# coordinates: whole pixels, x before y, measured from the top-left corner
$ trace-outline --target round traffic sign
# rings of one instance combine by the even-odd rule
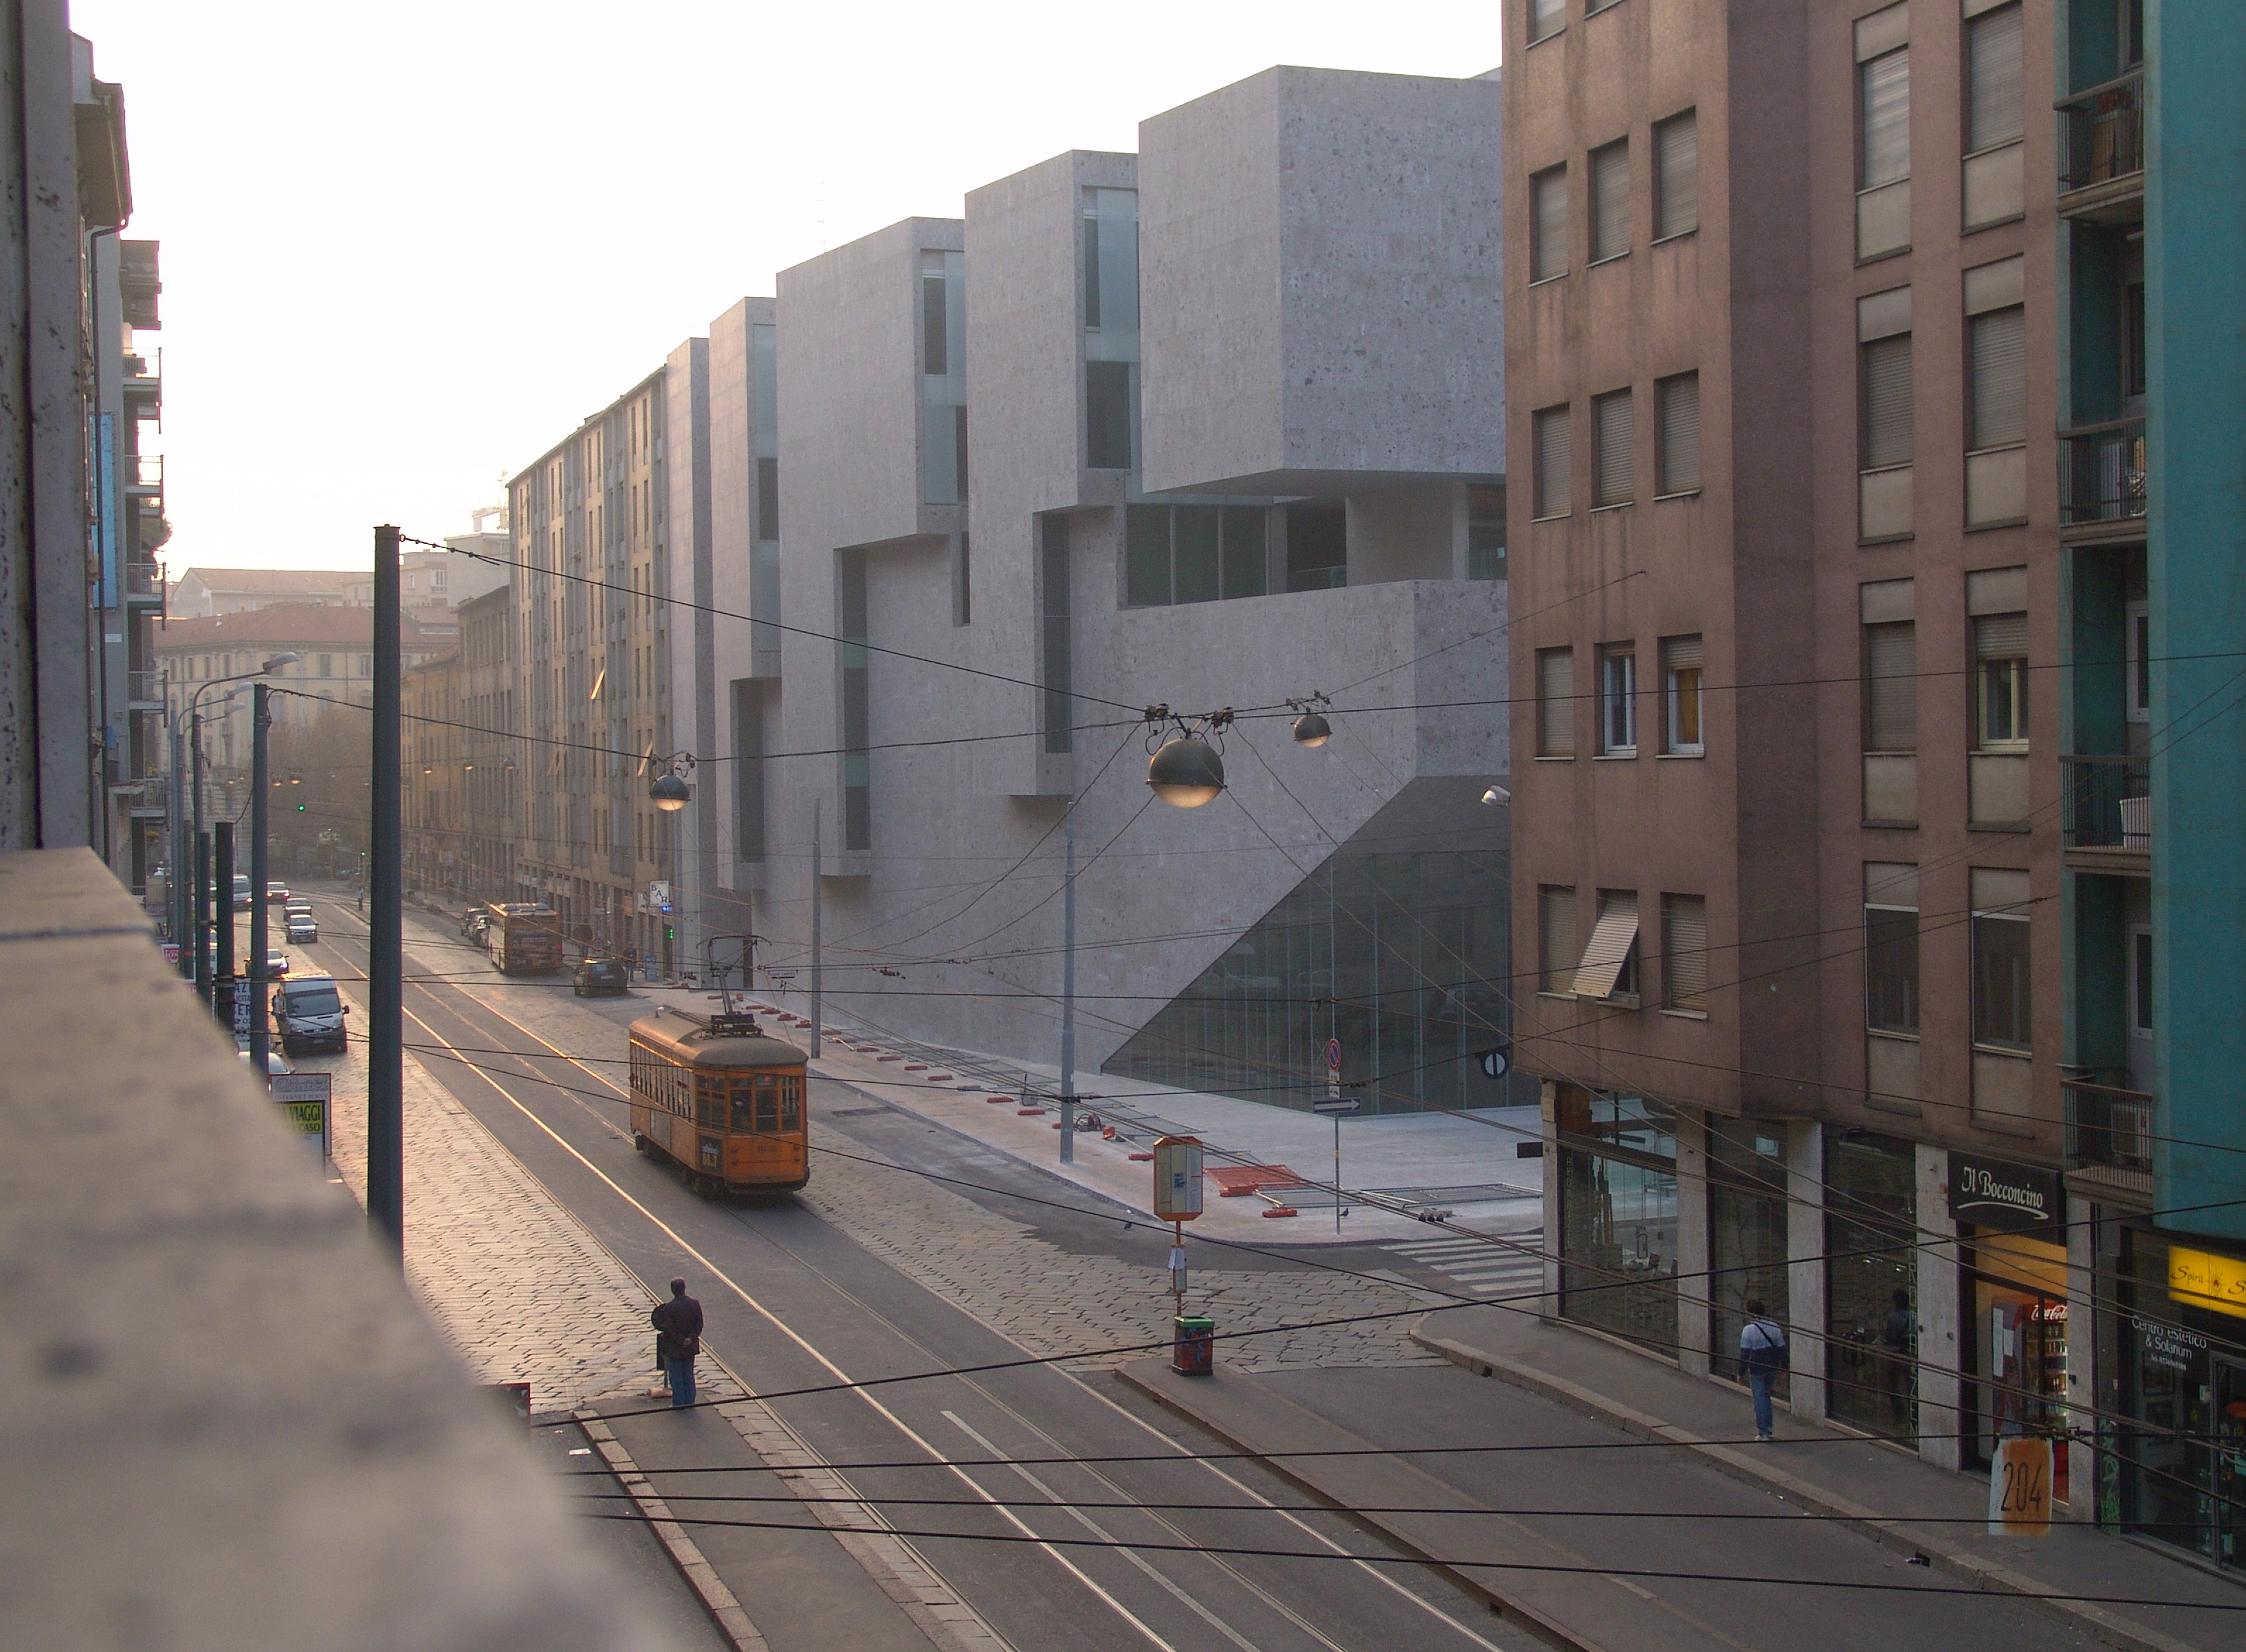
[[[1509,1064],[1508,1051],[1502,1045],[1480,1053],[1477,1058],[1482,1071],[1487,1078],[1495,1079],[1502,1077],[1508,1070]]]
[[[1342,1066],[1342,1048],[1337,1037],[1329,1040],[1325,1049],[1325,1064],[1329,1071],[1338,1072]]]

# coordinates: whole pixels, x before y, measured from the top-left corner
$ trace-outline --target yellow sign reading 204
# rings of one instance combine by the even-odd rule
[[[2171,1298],[2186,1305],[2246,1318],[2246,1261],[2174,1245],[2169,1249],[2168,1289]]]

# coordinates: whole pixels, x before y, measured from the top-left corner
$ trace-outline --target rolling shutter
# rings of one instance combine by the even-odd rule
[[[1604,999],[1612,996],[1617,979],[1637,940],[1638,920],[1635,892],[1611,892],[1603,895],[1599,917],[1579,963],[1572,989],[1578,998]]]
[[[1664,897],[1664,966],[1669,1008],[1705,1010],[1708,979],[1705,903],[1704,896],[1671,895]]]

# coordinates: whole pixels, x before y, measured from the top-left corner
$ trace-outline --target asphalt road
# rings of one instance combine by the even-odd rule
[[[1210,1444],[1108,1377],[1038,1366],[838,1390],[838,1383],[990,1365],[1023,1357],[1019,1347],[875,1257],[798,1200],[715,1202],[686,1193],[675,1173],[634,1152],[620,1100],[602,1098],[603,1069],[569,1067],[503,1014],[470,996],[475,955],[464,953],[463,982],[408,983],[405,1040],[474,1051],[473,1063],[424,1057],[428,1070],[643,1281],[684,1275],[706,1309],[706,1343],[759,1393],[826,1388],[773,1403],[782,1418],[881,1509],[946,1581],[1016,1648],[1170,1649],[1179,1652],[1347,1652],[1385,1647],[1516,1649],[1531,1643],[1440,1578],[1410,1565],[1338,1514],[1265,1507],[1302,1497],[1261,1467],[1173,1456]],[[938,1130],[818,1081],[812,1103],[840,1132],[1000,1189],[982,1197],[1065,1246],[1117,1248],[1159,1270],[1165,1241],[1010,1199],[1006,1187],[1051,1198],[1056,1184]],[[349,906],[316,893],[323,941],[298,949],[300,969],[364,970],[364,931]],[[711,1519],[791,1519],[787,1511],[758,1504],[700,1506]],[[657,1479],[676,1513],[692,1513],[688,1476]],[[623,1023],[647,1006],[630,997],[600,1006],[616,1020],[620,1056]],[[1314,1552],[1320,1560],[1208,1553],[1207,1547]]]

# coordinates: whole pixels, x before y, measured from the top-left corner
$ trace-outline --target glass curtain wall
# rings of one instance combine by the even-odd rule
[[[1678,1347],[1678,1215],[1675,1111],[1663,1103],[1562,1084],[1555,1088],[1561,1181],[1561,1304],[1562,1315],[1673,1354]]]
[[[1787,1325],[1790,1299],[1785,1127],[1780,1124],[1716,1118],[1708,1126],[1709,1295],[1712,1304],[1712,1369],[1718,1374],[1745,1380],[1739,1361],[1739,1339],[1746,1320],[1745,1302],[1759,1298],[1768,1316]],[[1782,1374],[1774,1391],[1786,1393],[1786,1380]]]
[[[1830,1415],[1868,1431],[1912,1439],[1916,1434],[1918,1317],[1916,1234],[1916,1177],[1915,1148],[1909,1142],[1863,1132],[1827,1130],[1826,1136],[1826,1219],[1827,1263],[1827,1370]]]
[[[1353,852],[1344,846],[1235,942],[1187,989],[1161,1010],[1104,1065],[1113,1074],[1303,1109],[1324,1092],[1324,1044],[1337,1038],[1344,1051],[1344,1082],[1364,1097],[1366,1113],[1505,1105],[1504,1084],[1483,1078],[1473,1057],[1501,1038],[1510,1022],[1503,986],[1508,962],[1507,858],[1501,849]]]

